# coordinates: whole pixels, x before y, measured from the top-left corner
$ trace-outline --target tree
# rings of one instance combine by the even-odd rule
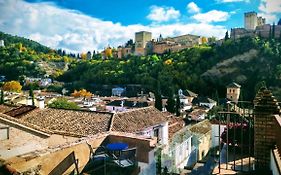
[[[81,58],[82,60],[86,60],[87,56],[87,54],[85,53],[81,53]]]
[[[77,90],[73,90],[75,91],[71,94],[71,96],[76,97],[81,97],[88,98],[92,96],[92,93],[87,91],[86,89],[82,89],[78,91]]]
[[[2,89],[1,91],[0,104],[4,104],[4,91]]]
[[[156,92],[155,95],[155,108],[156,108],[161,111],[162,111],[162,98],[160,93],[158,92]]]
[[[225,34],[225,39],[223,40],[227,41],[229,39],[229,35],[227,30]]]
[[[271,36],[273,40],[275,37],[275,23],[273,23],[272,28],[272,36]]]
[[[176,116],[180,116],[180,100],[179,95],[177,95],[175,108],[176,112]]]
[[[104,51],[105,55],[107,58],[111,58],[113,56],[112,52],[112,48],[110,47],[106,48]]]
[[[32,99],[32,106],[35,106],[35,102],[33,88],[31,87],[30,86],[29,95]]]
[[[69,102],[66,98],[59,98],[57,99],[50,104],[48,106],[52,108],[65,109],[72,109],[76,110],[81,108],[77,105],[77,104],[73,102]]]
[[[166,107],[167,111],[174,114],[175,112],[175,100],[173,96],[173,95],[169,97],[168,98]]]
[[[5,83],[4,82],[3,89],[1,90],[7,91],[20,92],[22,88],[22,87],[18,81],[10,81]]]

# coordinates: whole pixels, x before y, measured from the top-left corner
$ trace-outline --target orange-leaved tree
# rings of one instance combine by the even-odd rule
[[[73,90],[75,91],[71,94],[71,96],[76,97],[82,97],[87,98],[92,96],[92,93],[87,91],[86,89],[82,89],[78,91],[77,90]]]
[[[3,86],[3,90],[5,91],[9,91],[20,92],[22,88],[22,87],[18,81],[8,81],[10,82],[5,82]]]

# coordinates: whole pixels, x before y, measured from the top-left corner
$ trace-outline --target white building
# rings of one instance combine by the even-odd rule
[[[123,95],[126,90],[125,88],[118,87],[116,88],[112,88],[112,96],[119,96],[119,97]]]

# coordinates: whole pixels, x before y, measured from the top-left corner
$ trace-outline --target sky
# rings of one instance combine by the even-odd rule
[[[218,38],[224,37],[226,31],[236,27],[243,27],[244,23],[244,12],[255,11],[261,16],[265,17],[268,23],[277,23],[281,15],[281,0],[105,0],[4,0],[0,0],[0,31],[14,35],[21,36],[34,40],[54,49],[63,49],[69,52],[84,52],[96,50],[101,50],[107,46],[116,47],[123,44],[130,39],[134,39],[134,33],[140,31],[151,31],[153,38],[157,38],[161,33],[163,37],[170,37],[187,34],[192,34],[209,37],[214,36]]]

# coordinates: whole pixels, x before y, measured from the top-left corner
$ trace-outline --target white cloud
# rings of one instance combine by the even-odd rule
[[[227,12],[215,10],[210,11],[205,13],[200,13],[196,14],[193,16],[191,17],[193,18],[199,22],[204,23],[219,22],[226,21],[230,16]]]
[[[258,13],[258,16],[260,16],[266,19],[266,23],[268,24],[272,24],[273,22],[277,23],[278,21],[277,16],[273,14],[269,13]]]
[[[277,22],[277,14],[281,14],[281,1],[279,0],[261,0],[261,2],[259,6],[260,13],[258,14],[266,18],[267,23]]]
[[[281,13],[281,1],[279,0],[261,0],[260,7],[259,5],[259,10],[265,13]]]
[[[10,0],[4,2],[0,0],[0,9],[1,13],[0,18],[0,30],[4,32],[29,38],[55,49],[60,48],[70,51],[83,52],[95,50],[101,50],[109,44],[115,47],[122,45],[128,40],[134,37],[134,33],[142,30],[151,31],[154,38],[158,37],[161,33],[164,37],[180,35],[187,33],[208,36],[214,36],[219,38],[223,38],[226,28],[223,26],[200,23],[182,24],[183,23],[167,24],[160,24],[142,25],[138,24],[125,26],[118,23],[114,23],[110,21],[105,21],[82,14],[77,11],[62,9],[49,3],[30,3],[19,0]]]
[[[193,2],[191,2],[187,5],[187,9],[189,13],[199,13],[200,12],[200,8],[197,6],[198,5]]]
[[[150,9],[150,14],[146,17],[149,19],[153,21],[160,22],[165,22],[167,21],[176,19],[180,17],[180,12],[172,7],[163,7],[155,6],[151,6]]]
[[[251,1],[249,0],[217,0],[217,2],[222,3],[226,3],[239,2],[247,2],[247,3]]]

